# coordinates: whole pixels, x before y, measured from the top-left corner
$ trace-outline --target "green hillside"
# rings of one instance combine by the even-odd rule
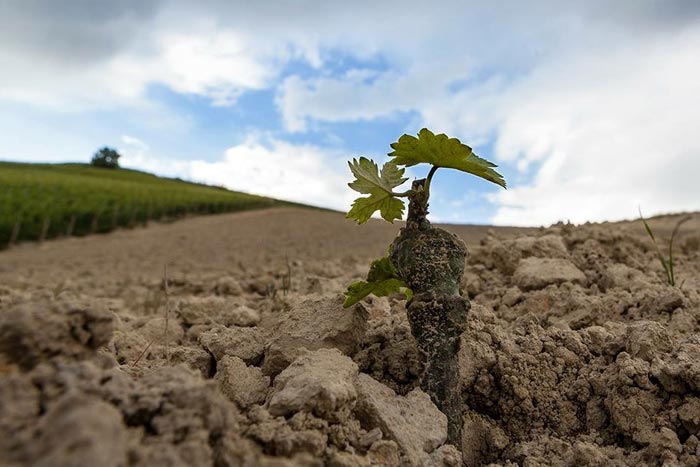
[[[272,199],[231,191],[222,188],[165,178],[134,170],[98,168],[83,164],[35,164],[0,162],[0,249],[16,241],[37,240],[60,236],[107,232],[118,227],[132,227],[153,220],[172,220],[191,214],[211,214],[292,204]]]

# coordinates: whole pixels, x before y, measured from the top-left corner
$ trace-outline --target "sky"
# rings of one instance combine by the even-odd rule
[[[404,133],[415,134],[423,127],[461,139],[481,156],[496,163],[508,182],[507,190],[467,174],[446,169],[438,170],[431,187],[431,219],[442,222],[533,226],[635,218],[640,207],[646,215],[700,209],[700,0],[533,1],[310,1],[62,0],[0,0],[0,161],[87,162],[98,147],[111,146],[121,152],[123,166],[341,210],[347,209],[356,195],[346,184],[352,180],[346,161],[363,155],[385,163],[391,144]],[[422,178],[428,170],[419,166],[407,170],[411,178]]]

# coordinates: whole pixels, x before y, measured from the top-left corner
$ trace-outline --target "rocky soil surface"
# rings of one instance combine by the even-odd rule
[[[341,308],[346,284],[365,276],[370,260],[383,254],[399,226],[373,222],[358,228],[335,213],[288,209],[199,218],[90,238],[59,240],[0,252],[0,466],[210,466],[217,467],[388,466],[700,466],[700,215],[684,225],[676,245],[676,287],[668,286],[654,251],[639,222],[574,226],[562,223],[546,229],[490,229],[483,227],[447,226],[466,240],[470,251],[461,290],[473,301],[460,351],[464,427],[461,446],[447,445],[447,419],[417,385],[424,363],[407,325],[404,296],[367,299],[349,310]],[[650,222],[658,234],[667,236],[678,217],[662,217]]]

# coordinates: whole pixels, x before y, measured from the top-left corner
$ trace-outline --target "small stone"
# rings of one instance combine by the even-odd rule
[[[264,337],[260,331],[256,328],[244,327],[226,327],[218,325],[200,335],[199,340],[201,345],[214,356],[218,363],[226,355],[236,356],[248,364],[257,364],[263,355],[265,343]]]
[[[669,333],[673,335],[688,335],[694,333],[698,323],[697,319],[689,312],[683,309],[678,309],[673,312],[667,328]]]
[[[329,280],[318,276],[308,276],[304,278],[303,289],[307,294],[321,294],[325,292],[326,287],[324,287],[325,283]]]
[[[233,326],[250,327],[255,326],[259,323],[261,318],[259,312],[246,306],[239,306],[235,307],[229,308],[228,307],[220,311],[218,318],[220,323],[226,326]]]
[[[367,325],[367,312],[362,306],[356,306],[350,309],[343,308],[343,296],[339,295],[331,298],[326,297],[309,299],[302,302],[281,314],[276,330],[265,352],[265,359],[263,365],[263,372],[268,375],[273,376],[279,373],[306,350],[316,350],[322,348],[336,348],[348,355],[353,355],[358,350],[358,345],[365,333]]]
[[[460,344],[458,354],[458,362],[460,377],[465,388],[469,387],[474,384],[477,378],[481,372],[488,369],[496,363],[496,355],[492,346],[467,332],[460,337]]]
[[[610,344],[615,342],[616,337],[604,327],[600,326],[592,326],[585,328],[580,331],[582,340],[588,348],[593,354],[602,355],[606,354],[610,346]]]
[[[114,319],[113,314],[98,303],[83,304],[79,301],[53,300],[40,298],[27,302],[21,302],[0,313],[0,355],[4,355],[7,362],[16,364],[25,370],[31,369],[43,359],[61,358],[72,359],[84,359],[94,356],[96,350],[108,344],[112,338],[114,330]]]
[[[541,289],[551,284],[557,284],[565,282],[572,282],[583,284],[586,282],[586,276],[571,261],[561,258],[544,258],[530,257],[521,260],[518,265],[513,275],[513,282],[523,290]]]
[[[127,465],[127,434],[122,415],[114,406],[100,400],[83,396],[70,394],[65,396],[44,415],[38,426],[39,437],[36,441],[37,457],[31,464],[38,467],[101,466],[108,467],[121,467]]]
[[[568,253],[564,240],[560,235],[548,234],[540,236],[525,236],[514,239],[511,243],[515,249],[519,251],[521,255],[525,256],[550,257],[566,257]]]
[[[666,427],[661,427],[656,435],[652,438],[649,449],[654,453],[661,457],[668,453],[672,453],[675,455],[679,455],[682,451],[682,446],[676,433],[672,430]]]
[[[366,457],[362,457],[357,455],[351,454],[348,452],[341,452],[335,451],[332,452],[326,465],[329,467],[371,467],[371,465]]]
[[[240,283],[240,281],[233,277],[229,276],[225,276],[218,279],[214,288],[215,293],[218,295],[226,295],[239,296],[243,294],[243,288]]]
[[[391,389],[365,374],[360,374],[357,379],[356,384],[358,399],[356,411],[363,426],[372,427],[379,427],[387,438],[396,441],[410,466],[422,466],[428,459],[428,454],[434,451],[445,442],[447,435],[447,417],[437,409],[428,395],[418,388],[413,390],[405,396],[399,396]]]
[[[196,325],[209,324],[213,323],[214,319],[220,308],[224,306],[224,300],[219,297],[187,297],[176,304],[177,314],[185,326],[190,327]]]
[[[447,444],[440,447],[431,454],[425,466],[426,467],[460,467],[462,464],[462,456],[458,449],[451,445]]]
[[[353,384],[358,372],[358,366],[349,358],[336,349],[320,349],[313,352],[309,352],[297,359],[275,378],[273,391],[267,407],[272,415],[287,415],[302,411],[311,412],[320,417],[330,420],[339,420],[347,418],[356,401],[357,393]]]
[[[0,456],[6,456],[5,462],[10,465],[14,465],[11,458],[17,457],[21,458],[25,455],[23,447],[29,447],[37,442],[32,439],[35,419],[41,412],[41,392],[30,378],[26,378],[18,372],[13,371],[8,367],[0,365],[0,416]],[[20,465],[18,458],[16,465]]]
[[[497,459],[496,454],[502,451],[508,443],[508,437],[499,426],[486,416],[469,411],[464,414],[464,423],[462,433],[462,454],[465,465],[485,465]]]
[[[327,448],[328,444],[328,436],[324,433],[328,426],[327,422],[304,412],[299,412],[290,418],[274,417],[262,406],[253,406],[249,411],[250,420],[254,422],[246,431],[246,436],[263,446],[265,451],[273,453],[277,456],[295,456],[302,453],[308,453],[318,459]]]
[[[631,291],[644,290],[649,288],[651,284],[645,274],[641,271],[621,263],[615,263],[606,267],[602,280],[603,284],[607,288],[617,287]]]
[[[700,391],[700,335],[692,335],[687,339],[670,355],[665,356],[660,359],[655,359],[652,363],[652,373],[660,382],[667,391],[674,393],[682,394],[688,391]]]
[[[223,394],[230,400],[236,403],[240,408],[244,409],[254,404],[264,403],[270,383],[270,378],[262,374],[261,370],[256,367],[248,367],[243,360],[234,356],[224,356],[217,364],[217,371],[215,378]]]
[[[502,298],[502,303],[508,306],[512,306],[516,304],[522,300],[523,294],[521,290],[517,287],[509,287],[506,291]]]
[[[378,297],[371,295],[358,303],[358,307],[362,307],[365,309],[369,319],[379,319],[387,317],[391,315],[391,306],[387,297]]]
[[[691,433],[700,434],[700,398],[694,397],[687,397],[685,403],[678,408],[678,415],[685,428]]]
[[[654,356],[658,354],[670,352],[672,345],[671,339],[665,327],[659,323],[651,321],[641,321],[632,324],[628,327],[625,345],[627,352],[634,357],[642,359],[651,362]]]
[[[218,323],[227,326],[254,326],[258,324],[260,320],[260,316],[258,312],[242,304],[242,298],[214,296],[208,296],[204,297],[191,297],[184,299],[177,304],[177,311],[184,324],[189,327],[197,325]]]
[[[370,457],[372,466],[391,467],[398,467],[400,462],[400,454],[398,446],[395,441],[387,440],[381,440],[374,443],[371,447],[368,453],[368,457]]]
[[[467,293],[471,299],[483,291],[483,283],[480,277],[477,273],[467,270],[463,275],[460,283],[460,287]]]
[[[358,441],[358,445],[362,447],[367,448],[371,447],[374,443],[382,439],[383,435],[380,428],[376,427],[362,435]]]
[[[166,320],[165,317],[160,316],[150,318],[140,327],[134,329],[134,331],[140,334],[149,342],[165,345],[166,341],[172,345],[181,343],[184,337],[184,331],[177,320],[172,317]]]
[[[212,357],[208,352],[201,348],[197,347],[192,347],[178,346],[169,350],[170,359],[172,364],[185,363],[187,366],[200,372],[202,376],[206,378],[210,376],[212,369]]]

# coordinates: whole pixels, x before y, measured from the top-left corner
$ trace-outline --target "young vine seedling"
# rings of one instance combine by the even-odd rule
[[[370,196],[356,199],[346,217],[355,220],[360,224],[367,222],[375,212],[379,211],[382,218],[389,222],[402,218],[405,206],[403,198],[413,199],[420,198],[425,205],[427,215],[427,206],[431,181],[438,168],[452,168],[478,176],[505,188],[506,183],[503,177],[493,169],[496,165],[476,155],[469,146],[462,144],[457,138],[449,138],[444,134],[436,135],[424,127],[418,134],[418,138],[405,134],[396,142],[390,145],[394,150],[388,154],[393,159],[384,164],[380,172],[376,163],[362,156],[348,163],[351,171],[356,179],[349,184],[350,188],[362,194],[369,194]],[[345,307],[352,306],[370,294],[378,296],[386,296],[404,291],[410,301],[412,293],[401,278],[388,256],[373,262],[366,281],[357,282],[350,285],[346,294]],[[399,193],[392,191],[407,180],[404,176],[405,168],[423,163],[432,165],[424,182],[410,190]]]
[[[390,160],[380,168],[372,160],[362,157],[349,162],[350,169],[356,179],[348,185],[354,190],[366,196],[356,199],[347,215],[361,224],[367,222],[376,211],[389,223],[402,218],[407,200],[408,210],[406,224],[390,247],[388,256],[372,262],[367,279],[351,284],[346,292],[345,307],[350,307],[369,295],[386,296],[397,293],[405,293],[407,300],[407,313],[412,333],[425,357],[426,367],[421,378],[421,386],[448,418],[448,441],[457,446],[461,446],[462,406],[457,357],[460,335],[465,330],[466,316],[471,303],[459,294],[459,284],[463,273],[467,252],[465,244],[456,236],[442,229],[433,227],[427,219],[431,182],[438,168],[450,168],[472,174],[505,188],[505,180],[495,169],[496,165],[476,155],[470,147],[453,138],[422,128],[417,137],[404,135],[391,145]],[[431,166],[425,179],[415,180],[409,190],[400,192],[394,190],[406,181],[405,168],[426,163]]]

